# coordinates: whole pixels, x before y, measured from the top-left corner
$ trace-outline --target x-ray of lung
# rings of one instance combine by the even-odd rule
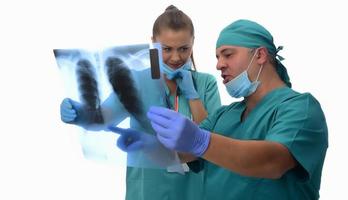
[[[157,139],[149,121],[146,117],[146,113],[151,105],[168,107],[168,98],[165,94],[164,81],[160,75],[160,66],[162,63],[161,49],[159,44],[151,44],[152,49],[149,44],[137,44],[139,45],[118,46],[106,48],[99,50],[77,49],[54,49],[54,53],[57,63],[62,75],[68,97],[72,100],[72,108],[76,110],[77,116],[71,123],[81,128],[80,144],[85,157],[90,159],[114,163],[120,161],[120,151],[117,151],[116,142],[118,135],[107,130],[107,126],[111,125],[126,128],[131,127],[147,134],[154,139],[150,146],[138,151],[128,153],[127,158],[127,165],[135,167],[158,168],[164,168],[178,165],[180,162],[176,153],[167,149],[160,144]]]

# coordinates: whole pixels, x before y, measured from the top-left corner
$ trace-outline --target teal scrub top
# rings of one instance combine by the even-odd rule
[[[197,173],[191,171],[187,172],[183,175],[173,172],[169,172],[165,169],[155,169],[145,168],[127,167],[126,182],[126,200],[184,200],[201,199],[203,194],[203,190],[204,170]],[[221,103],[217,85],[215,78],[209,74],[198,72],[192,72],[193,81],[197,92],[208,114],[212,113],[221,107]],[[140,96],[142,97],[144,110],[146,111],[150,106],[155,105],[165,107],[168,103],[165,98],[161,98],[158,82],[148,80],[150,76],[150,70],[139,72],[134,72],[134,78],[140,90]],[[110,107],[104,106],[106,110],[112,110],[113,114],[110,114],[114,123],[117,123],[124,119],[126,111],[122,107],[120,103],[114,104],[106,103]],[[191,114],[188,101],[182,94],[178,94],[178,111],[191,119]],[[130,122],[130,127],[140,130],[145,130],[135,119],[131,117]],[[174,97],[169,95],[169,91],[165,84],[165,89],[170,101],[169,104],[172,109],[174,104]],[[118,102],[117,97],[114,95],[107,100],[109,101]],[[120,116],[116,118],[115,116]]]
[[[280,143],[286,147],[298,162],[298,166],[294,169],[288,171],[279,179],[258,178],[243,176],[221,167],[207,161],[203,161],[205,177],[204,178],[204,199],[209,200],[213,199],[226,200],[280,200],[278,199],[287,200],[318,199],[320,186],[321,174],[326,151],[328,147],[328,132],[325,118],[319,102],[309,93],[301,94],[287,87],[283,87],[274,90],[267,94],[256,106],[249,114],[245,120],[241,121],[242,112],[246,109],[246,105],[244,101],[233,103],[228,106],[221,107],[217,112],[210,116],[200,124],[201,128],[229,137],[242,140],[265,140]]]

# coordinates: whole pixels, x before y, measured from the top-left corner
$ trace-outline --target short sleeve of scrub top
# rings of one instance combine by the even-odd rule
[[[280,104],[276,115],[277,121],[269,131],[265,139],[283,144],[291,153],[298,162],[300,166],[297,168],[299,169],[298,173],[304,181],[309,179],[317,169],[318,163],[323,162],[328,144],[326,123],[325,122],[325,118],[319,103],[313,96],[307,93],[308,94],[299,95],[287,100]]]

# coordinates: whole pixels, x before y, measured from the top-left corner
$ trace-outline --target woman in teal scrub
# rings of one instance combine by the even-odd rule
[[[169,6],[164,13],[159,16],[156,20],[153,27],[153,42],[159,42],[162,46],[162,56],[164,64],[164,73],[166,84],[166,93],[170,99],[171,109],[180,113],[195,123],[199,123],[206,118],[207,114],[211,113],[221,106],[217,85],[215,79],[212,75],[198,72],[191,68],[195,68],[192,53],[194,38],[194,28],[191,19],[184,13],[173,6]],[[186,171],[184,175],[167,170],[127,167],[127,175],[126,200],[185,200],[198,199],[202,193],[204,175],[203,171],[196,173],[190,170]]]
[[[159,42],[162,46],[162,54],[163,66],[162,70],[165,82],[165,94],[168,98],[170,107],[174,112],[178,112],[190,120],[197,124],[206,118],[208,114],[212,113],[221,106],[219,94],[215,78],[211,75],[204,73],[196,72],[192,53],[194,40],[194,28],[191,20],[185,13],[173,6],[169,6],[156,20],[153,27],[153,34],[152,38],[153,42]],[[184,200],[199,199],[203,192],[204,170],[196,173],[189,169],[186,164],[183,164],[184,174],[173,172],[172,168],[162,169],[154,169],[143,167],[127,167],[126,194],[126,200]],[[102,104],[103,113],[110,113],[103,116],[111,120],[106,121],[116,125],[128,116],[127,112],[120,104],[110,103],[109,102],[119,102],[117,95],[113,94]],[[165,107],[165,102],[155,98],[158,95],[150,95],[159,92],[149,89],[152,81],[144,81],[139,83],[140,87],[140,92],[146,94],[146,98],[143,98],[145,111],[152,105],[157,105]],[[61,105],[61,115],[64,122],[77,124],[76,120],[78,117],[76,113],[81,113],[73,110],[79,108],[78,104],[70,99],[65,99]],[[137,151],[141,152],[146,147],[133,145],[127,140],[123,140],[121,136],[118,142],[118,146],[123,150],[132,154]],[[150,133],[154,130],[145,129],[139,121],[131,117],[131,127],[136,130]],[[144,77],[150,77],[150,74],[144,74],[134,73],[135,80],[144,80]],[[190,160],[193,156],[189,154],[179,154],[182,159]],[[187,165],[197,166],[196,161]],[[120,132],[123,129],[116,129]],[[134,134],[131,139],[134,141]]]
[[[272,35],[262,26],[252,21],[246,20],[238,20],[228,26],[221,31],[216,45],[217,67],[221,74],[228,93],[233,97],[237,98],[244,97],[241,101],[220,108],[201,123],[199,127],[179,114],[167,109],[158,107],[152,107],[147,114],[160,142],[168,148],[181,152],[189,153],[195,156],[204,163],[204,199],[235,200],[263,200],[278,199],[287,200],[318,199],[320,186],[322,169],[328,145],[328,132],[324,114],[318,101],[309,93],[300,93],[293,90],[286,70],[279,60],[278,52],[281,48],[276,49]]]

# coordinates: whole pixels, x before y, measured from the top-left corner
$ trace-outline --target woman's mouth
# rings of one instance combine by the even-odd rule
[[[181,67],[182,65],[182,63],[177,63],[179,64],[169,64],[170,67],[174,69],[177,69]]]

